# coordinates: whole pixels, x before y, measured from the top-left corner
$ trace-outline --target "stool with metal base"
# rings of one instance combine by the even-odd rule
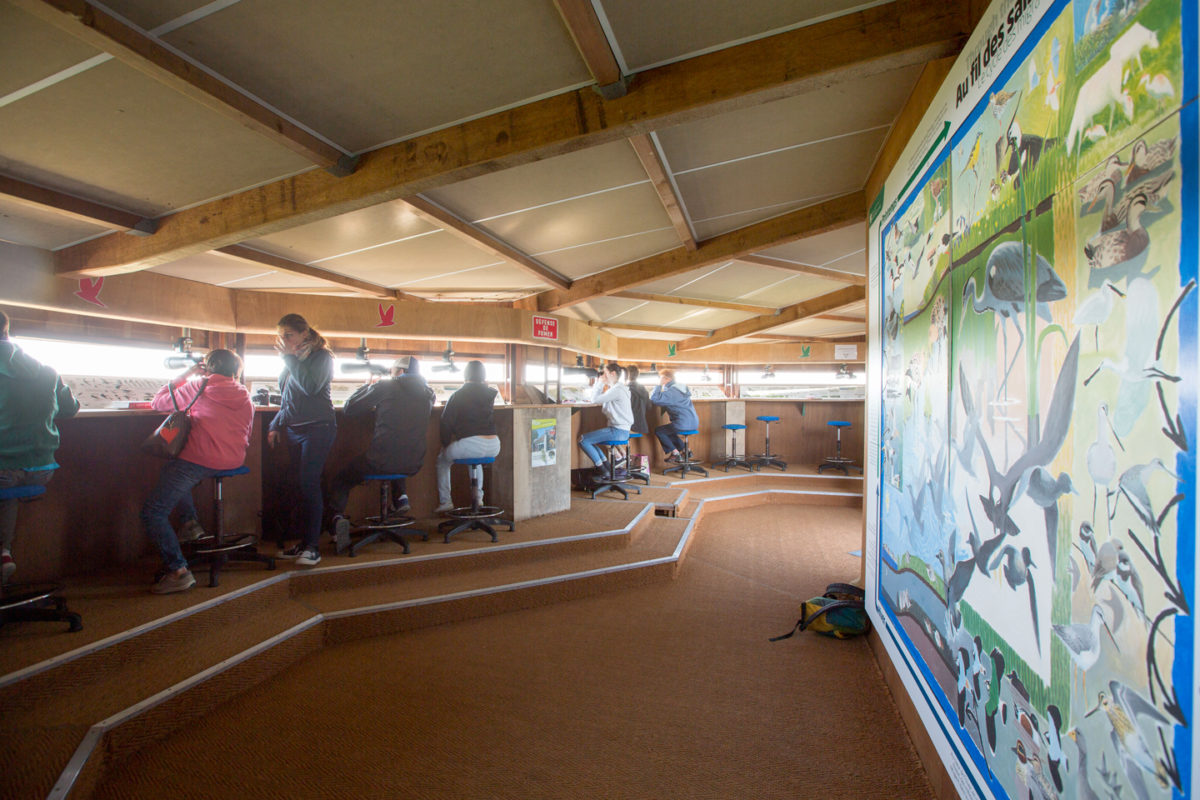
[[[693,459],[691,450],[688,443],[688,436],[697,434],[698,430],[681,430],[676,433],[683,439],[684,445],[684,449],[681,454],[681,461],[663,471],[665,475],[678,470],[681,478],[686,476],[689,471],[696,472],[708,477],[708,473],[706,469],[699,466],[699,460]]]
[[[630,449],[630,444],[626,442],[625,449],[624,465],[628,472],[628,480],[642,480],[647,486],[651,483],[649,473],[641,470],[635,470],[631,468]],[[629,441],[643,437],[641,433],[631,431],[629,435]]]
[[[494,463],[495,457],[469,458],[455,459],[453,463],[467,465],[471,476],[472,505],[454,508],[446,513],[449,519],[439,524],[438,531],[444,534],[444,542],[449,543],[451,537],[461,532],[471,530],[481,530],[490,534],[493,542],[499,541],[493,525],[507,525],[510,531],[515,530],[514,523],[510,520],[499,518],[505,512],[499,507],[482,505],[482,499],[477,475],[481,474],[483,465]]]
[[[56,583],[11,583],[0,587],[0,627],[9,622],[24,621],[68,621],[70,632],[76,632],[82,629],[81,616],[67,609],[65,600],[59,594],[63,585]],[[39,485],[0,488],[0,500],[30,501],[46,493],[46,487]]]
[[[406,474],[369,474],[363,477],[367,481],[380,481],[380,496],[379,515],[366,518],[362,524],[351,526],[350,533],[363,533],[367,534],[348,546],[349,556],[356,556],[359,549],[366,545],[385,538],[401,545],[405,554],[410,552],[407,535],[419,535],[427,542],[429,537],[427,532],[416,530],[404,530],[415,523],[415,518],[408,515],[393,513],[389,514],[392,499],[391,486],[392,481],[408,478]],[[341,543],[336,545],[340,549]]]
[[[764,466],[775,466],[782,470],[787,470],[787,464],[776,455],[771,452],[770,439],[770,423],[779,421],[779,418],[775,416],[757,416],[756,419],[765,423],[766,427],[764,451],[762,454],[758,454],[748,459],[753,463],[760,468]]]
[[[598,442],[598,444],[608,448],[607,470],[609,475],[605,478],[600,478],[588,488],[594,500],[599,493],[611,491],[619,492],[624,499],[628,499],[629,489],[640,495],[640,489],[631,484],[617,478],[616,447],[628,447],[628,439]]]
[[[724,424],[722,428],[733,432],[731,451],[730,456],[718,462],[713,462],[712,467],[723,467],[724,471],[728,472],[730,467],[744,467],[753,473],[755,466],[743,456],[739,457],[737,454],[737,431],[746,429],[746,425],[742,424]]]
[[[222,482],[224,478],[247,474],[251,471],[244,466],[233,469],[220,471],[212,476],[213,486],[215,528],[214,532],[187,543],[191,552],[188,566],[193,569],[205,563],[209,565],[209,587],[218,587],[220,570],[229,562],[255,562],[264,564],[269,571],[275,569],[275,558],[257,552],[258,535],[250,534],[232,534],[227,536],[224,530]]]
[[[850,426],[850,423],[845,421],[831,421],[826,424],[835,429],[837,433],[836,444],[836,456],[828,457],[818,466],[818,474],[822,473],[826,469],[838,469],[848,476],[849,472],[848,467],[853,467],[861,472],[861,468],[854,465],[853,459],[847,458],[843,458],[841,454],[841,439],[840,435],[842,429]]]

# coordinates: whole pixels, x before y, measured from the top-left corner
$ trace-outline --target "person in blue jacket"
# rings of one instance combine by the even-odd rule
[[[685,385],[676,382],[674,369],[665,369],[660,371],[660,384],[650,396],[651,403],[665,410],[669,418],[669,422],[656,428],[655,433],[663,449],[666,461],[677,462],[682,460],[681,452],[685,446],[679,434],[680,430],[696,430],[698,426],[698,418],[692,402],[690,389]]]
[[[281,394],[280,408],[269,426],[268,443],[272,448],[284,442],[289,456],[288,480],[295,492],[297,506],[292,513],[289,528],[290,536],[299,538],[299,543],[281,552],[279,557],[294,558],[299,566],[314,566],[321,561],[318,544],[323,518],[322,472],[336,435],[336,420],[331,397],[334,358],[325,339],[298,314],[286,314],[278,323],[276,347],[285,364],[279,382]]]

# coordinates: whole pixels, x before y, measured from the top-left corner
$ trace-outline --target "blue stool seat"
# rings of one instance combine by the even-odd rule
[[[444,543],[449,543],[451,537],[461,532],[469,530],[481,530],[490,535],[492,543],[498,541],[498,536],[492,525],[506,524],[511,532],[516,529],[512,520],[502,519],[503,509],[499,507],[483,505],[481,493],[477,488],[481,484],[477,475],[482,475],[482,467],[494,463],[496,458],[480,457],[454,459],[453,464],[468,466],[471,479],[471,490],[472,502],[470,506],[457,507],[445,512],[449,519],[439,523],[438,532],[444,534]]]
[[[214,478],[221,478],[232,477],[247,474],[251,471],[245,465],[231,469],[219,471],[212,476]]]
[[[618,440],[602,441],[597,444],[607,447],[613,447],[624,446],[628,443],[628,439],[622,439]]]
[[[850,423],[845,421],[830,421],[826,425],[833,427],[841,428],[850,426]]]
[[[364,480],[393,480],[406,479],[409,475],[401,473],[373,473],[364,476]]]
[[[694,435],[698,433],[698,431],[693,429],[694,430],[680,430],[676,433],[681,436],[687,436]]]
[[[628,438],[632,439],[641,438],[642,434],[638,432],[635,432],[631,431]]]
[[[743,430],[747,427],[743,424],[726,424],[721,427],[727,430]]]
[[[0,500],[17,500],[28,499],[42,495],[46,492],[46,487],[39,485],[29,485],[27,486],[18,486],[6,488],[0,488]]]
[[[780,418],[776,416],[757,416],[756,419],[760,421],[767,422],[778,422]]]

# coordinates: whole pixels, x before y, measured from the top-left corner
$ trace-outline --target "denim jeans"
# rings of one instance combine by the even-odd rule
[[[659,441],[665,455],[669,455],[673,451],[679,451],[681,454],[685,449],[685,445],[683,440],[678,434],[678,428],[672,423],[668,423],[656,427],[655,434]]]
[[[629,431],[609,426],[594,430],[584,434],[579,439],[580,447],[596,466],[600,466],[606,459],[597,446],[598,442],[613,441],[619,441],[623,443],[628,441]]]
[[[144,503],[141,512],[141,520],[147,536],[158,547],[165,569],[173,571],[187,566],[175,532],[170,523],[169,516],[184,497],[190,497],[193,488],[201,481],[221,471],[180,459],[173,459],[164,464],[158,484]]]
[[[288,426],[281,432],[287,446],[289,458],[288,479],[295,493],[297,505],[292,514],[288,538],[299,538],[305,548],[317,549],[321,532],[323,511],[324,507],[321,480],[324,464],[332,448],[336,434],[336,423],[316,423],[302,426]]]
[[[452,502],[451,485],[451,467],[455,459],[491,457],[497,457],[500,451],[500,441],[498,437],[471,436],[456,440],[447,445],[440,451],[437,461],[437,478],[439,505],[444,505]],[[481,497],[483,490],[483,471],[481,468],[477,487]]]
[[[359,455],[350,461],[331,481],[326,513],[329,522],[333,516],[344,514],[351,490],[365,482],[367,475],[378,473],[371,466],[365,455]],[[390,482],[393,502],[406,494],[406,479],[395,479]]]
[[[21,486],[37,485],[42,486],[46,485],[55,473],[54,469],[29,471],[22,469],[0,470],[0,488],[11,488]],[[15,537],[15,533],[19,502],[18,500],[0,501],[0,546],[4,550],[11,551]]]

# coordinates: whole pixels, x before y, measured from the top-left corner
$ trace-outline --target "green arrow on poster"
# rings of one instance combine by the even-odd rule
[[[676,355],[676,344],[673,343],[668,345],[668,355],[672,357]]]
[[[910,176],[904,186],[896,196],[898,198],[903,198],[914,180],[921,172],[933,154],[944,140],[947,138],[950,130],[950,123],[948,120],[943,122],[942,130],[926,152],[920,163]]]

